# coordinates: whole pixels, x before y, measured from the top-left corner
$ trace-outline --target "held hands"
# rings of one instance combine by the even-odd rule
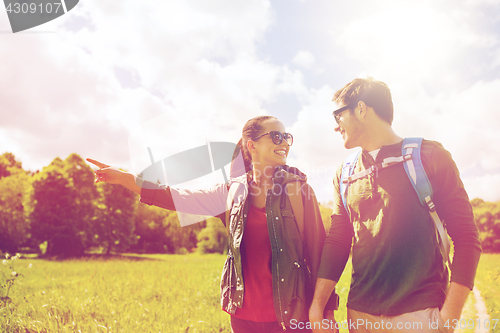
[[[309,319],[314,333],[326,332],[331,333],[338,333],[334,316],[333,310],[324,310],[335,288],[337,282],[332,280],[318,277],[316,282],[315,291],[312,303],[309,310]]]
[[[325,310],[322,315],[321,312],[322,312],[319,308],[311,306],[309,314],[309,319],[311,323],[313,333],[337,333],[339,332],[335,325],[336,323],[334,316],[334,310]]]
[[[325,310],[324,313],[324,318],[328,320],[328,324],[330,328],[332,328],[334,329],[330,332],[337,333],[340,331],[336,328],[336,321],[334,315],[334,311],[332,310]]]

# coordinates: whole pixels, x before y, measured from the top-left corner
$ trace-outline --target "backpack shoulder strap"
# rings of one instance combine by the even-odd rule
[[[422,205],[427,207],[434,222],[439,238],[440,249],[444,259],[449,263],[450,243],[442,222],[437,213],[432,198],[433,193],[431,184],[426,174],[422,163],[421,154],[421,147],[423,138],[404,138],[402,146],[402,155],[411,155],[412,158],[404,161],[404,167],[409,179],[417,194]]]
[[[344,162],[342,167],[342,171],[340,181],[340,192],[343,204],[346,211],[349,216],[349,212],[346,199],[348,190],[348,184],[347,179],[353,174],[355,165],[359,157],[361,150],[349,155]]]
[[[405,161],[404,166],[406,172],[410,180],[410,181],[416,192],[422,205],[430,209],[434,209],[434,207],[429,205],[432,201],[432,188],[424,169],[421,158],[421,150],[422,138],[404,138],[402,146],[402,155],[412,155],[411,159]]]

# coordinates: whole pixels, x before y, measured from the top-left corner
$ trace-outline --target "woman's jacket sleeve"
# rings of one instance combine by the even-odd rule
[[[145,204],[157,206],[166,209],[189,214],[219,217],[224,221],[225,216],[228,191],[226,184],[221,184],[209,189],[190,190],[173,188],[168,186],[160,185],[145,181],[142,186],[140,202]]]

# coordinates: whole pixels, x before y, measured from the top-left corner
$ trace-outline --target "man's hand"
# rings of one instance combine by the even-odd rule
[[[309,314],[309,319],[311,323],[313,333],[339,333],[335,326],[336,322],[334,316],[334,310],[325,310],[324,313],[318,307],[312,308],[311,306]]]
[[[326,332],[331,333],[337,333],[338,331],[335,327],[335,320],[334,315],[332,310],[324,310],[327,302],[335,288],[336,282],[328,279],[318,278],[316,284],[316,286],[312,304],[309,311],[309,319],[313,328],[313,333],[322,333]],[[328,319],[328,325],[324,325],[323,319]],[[333,331],[331,325],[330,320],[334,321],[333,322]]]
[[[470,292],[469,288],[463,285],[459,284],[455,282],[451,282],[448,288],[446,297],[445,302],[440,312],[441,317],[444,321],[450,327],[444,327],[449,331],[447,332],[453,333],[457,323],[459,323],[462,310],[465,303]]]
[[[324,313],[324,318],[328,320],[330,327],[333,327],[333,331],[334,333],[338,333],[339,331],[336,327],[336,321],[334,315],[334,311],[332,310],[325,310]]]

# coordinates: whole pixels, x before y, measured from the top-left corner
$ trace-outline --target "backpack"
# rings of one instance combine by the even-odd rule
[[[381,163],[363,171],[353,174],[355,165],[360,155],[361,151],[356,152],[348,156],[343,165],[342,169],[340,187],[340,192],[345,211],[349,214],[346,198],[348,193],[349,184],[359,179],[378,172],[378,170],[402,162],[412,185],[416,192],[422,205],[428,209],[431,217],[434,222],[439,242],[440,249],[443,259],[451,265],[449,256],[450,250],[450,243],[442,222],[437,213],[432,198],[433,193],[431,184],[425,172],[421,158],[421,147],[423,138],[404,138],[402,146],[402,156],[398,157],[391,157],[384,159]]]

